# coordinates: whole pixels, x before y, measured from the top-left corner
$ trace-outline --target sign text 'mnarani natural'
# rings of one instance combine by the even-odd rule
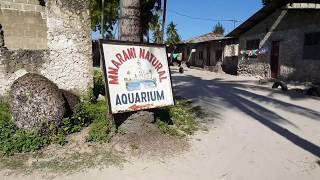
[[[115,55],[115,58],[111,60],[111,61],[113,65],[112,67],[108,67],[108,74],[109,84],[119,84],[119,80],[118,73],[121,66],[122,65],[128,61],[133,59],[137,59],[137,53],[136,48],[132,47],[130,48],[125,49],[127,50],[123,50]],[[164,80],[168,78],[166,75],[166,70],[165,70],[163,65],[157,58],[154,54],[148,51],[143,48],[139,48],[138,53],[139,51],[139,56],[138,56],[140,59],[149,61],[156,70],[159,76],[160,83]]]

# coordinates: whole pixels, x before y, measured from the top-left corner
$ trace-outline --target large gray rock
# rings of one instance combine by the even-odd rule
[[[48,79],[40,75],[34,74],[26,74],[16,80],[13,84],[11,88],[10,100],[11,110],[14,124],[18,127],[24,129],[32,130],[36,131],[47,132],[48,125],[50,125],[53,123],[58,126],[63,118],[65,114],[66,110],[66,102],[64,98],[62,93],[56,85]]]
[[[118,124],[120,129],[121,128],[125,130],[125,131],[131,134],[136,134],[138,135],[145,134],[145,131],[149,131],[149,128],[153,126],[154,126],[155,119],[154,114],[153,112],[143,111],[139,111],[131,114],[127,114],[127,118],[125,114],[115,115],[114,117],[116,121],[121,121],[115,123],[121,123],[120,125]]]

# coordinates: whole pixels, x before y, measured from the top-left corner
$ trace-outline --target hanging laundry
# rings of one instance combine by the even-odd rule
[[[240,51],[241,57],[241,59],[244,60],[248,60],[253,59],[258,57],[259,51],[260,50],[242,50]]]

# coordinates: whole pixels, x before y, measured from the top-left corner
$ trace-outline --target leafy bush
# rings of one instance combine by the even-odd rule
[[[11,120],[11,115],[9,110],[9,106],[7,103],[1,102],[0,103],[0,151],[4,152],[6,154],[12,154],[16,152],[26,152],[35,151],[40,149],[45,146],[49,143],[49,138],[38,133],[24,130],[19,130],[21,129],[16,128]]]
[[[170,135],[179,136],[191,135],[196,131],[198,130],[198,123],[195,121],[196,117],[191,107],[191,102],[184,100],[178,100],[175,106],[161,108],[155,111],[156,119],[156,123],[159,128],[162,132]]]
[[[93,105],[93,108],[95,112],[95,115],[94,120],[90,126],[89,132],[87,138],[85,139],[89,142],[108,142],[110,139],[109,135],[110,133],[109,122],[106,117],[107,111],[106,102],[104,101],[100,101]]]
[[[105,88],[103,76],[101,71],[99,70],[95,70],[94,73],[94,81],[93,94],[97,100],[98,97],[100,95],[98,94],[105,95]]]
[[[81,131],[85,127],[91,125],[89,130],[88,141],[94,141],[92,142],[103,141],[107,142],[109,132],[108,131],[108,122],[106,118],[107,108],[105,102],[101,101],[102,102],[93,103],[85,101],[77,105],[75,113],[71,117],[62,119],[61,127],[54,129],[54,133],[52,133],[54,142],[63,145],[66,143],[65,139],[66,135],[67,135]]]

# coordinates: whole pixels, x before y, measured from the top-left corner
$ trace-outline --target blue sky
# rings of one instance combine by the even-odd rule
[[[213,30],[213,26],[219,21],[203,20],[197,20],[182,16],[185,15],[189,16],[193,18],[199,18],[219,20],[233,20],[242,21],[239,23],[237,23],[236,26],[243,22],[257,11],[262,7],[261,0],[168,0],[167,9],[167,16],[166,25],[172,21],[177,25],[177,29],[183,40],[184,40],[207,33]],[[227,33],[234,29],[234,25],[232,22],[220,21],[220,22],[225,28]],[[97,37],[97,33],[93,33],[93,38]]]
[[[183,40],[189,39],[189,38],[204,34],[212,31],[213,27],[217,22],[211,21],[205,21],[195,20],[173,13],[172,10],[182,14],[194,17],[206,18],[213,19],[237,20],[243,22],[247,19],[262,7],[261,0],[168,0],[168,4],[167,23],[172,21],[177,24],[177,28]],[[234,24],[231,22],[224,22],[220,21],[225,28],[227,33],[234,29]],[[236,26],[237,26],[241,23],[237,23]]]

